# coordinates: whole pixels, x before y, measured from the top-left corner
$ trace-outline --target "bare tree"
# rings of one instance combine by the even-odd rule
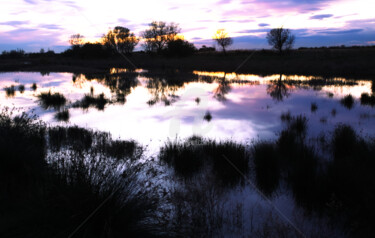
[[[139,40],[135,35],[135,34],[128,29],[129,28],[118,26],[116,26],[113,30],[109,30],[107,34],[102,37],[102,42],[106,47],[115,49],[117,51],[121,53],[129,54],[132,53],[136,45],[138,44]]]
[[[149,24],[149,29],[148,29],[141,33],[142,37],[143,37],[145,42],[143,45],[146,51],[153,52],[159,52],[165,48],[168,42],[175,40],[177,35],[180,31],[178,24],[172,23],[167,24],[166,22],[160,21],[154,21]]]
[[[223,29],[219,29],[215,34],[213,37],[213,38],[217,43],[218,45],[222,47],[224,54],[226,53],[226,47],[227,47],[233,44],[233,41],[231,37],[229,37],[228,33]]]
[[[283,50],[288,50],[292,48],[295,41],[295,37],[291,32],[289,29],[285,29],[281,27],[282,28],[277,28],[273,29],[268,33],[266,38],[267,38],[269,45],[270,45],[281,54]]]
[[[79,46],[83,45],[84,41],[84,36],[80,34],[74,34],[70,36],[69,43],[73,46]]]

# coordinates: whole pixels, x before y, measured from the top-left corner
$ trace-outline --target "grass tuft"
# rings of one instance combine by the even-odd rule
[[[351,109],[353,108],[354,104],[354,97],[353,99],[352,95],[348,94],[350,95],[348,95],[341,99],[340,103],[345,107],[350,110]]]
[[[38,95],[39,101],[41,105],[44,109],[55,108],[55,109],[59,109],[65,105],[66,103],[66,99],[63,94],[57,93],[52,94],[50,90],[48,93],[40,93],[42,94]]]

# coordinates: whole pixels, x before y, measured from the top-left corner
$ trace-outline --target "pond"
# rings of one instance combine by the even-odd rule
[[[159,72],[152,72],[144,70],[129,71],[125,69],[112,69],[107,74],[44,73],[30,72],[12,72],[0,74],[0,106],[20,108],[24,111],[35,113],[43,120],[53,125],[75,125],[109,132],[116,138],[133,139],[152,148],[158,148],[167,140],[181,139],[196,135],[219,140],[229,139],[243,143],[258,139],[274,139],[284,126],[280,115],[305,115],[308,119],[308,136],[317,138],[322,132],[330,131],[339,123],[349,124],[366,136],[375,134],[375,109],[361,100],[361,95],[365,93],[371,95],[375,88],[373,82],[364,80],[353,80],[342,78],[327,78],[308,76],[273,75],[267,76],[214,72],[181,72],[177,71]],[[62,94],[67,100],[59,107],[52,105],[42,105],[39,95],[47,92]],[[68,115],[59,118],[55,115],[64,110]],[[343,100],[348,94],[354,101]]]
[[[204,229],[218,222],[218,227],[211,227],[207,232],[214,231],[227,237],[243,237],[245,233],[252,237],[262,237],[257,232],[269,232],[269,227],[273,227],[275,234],[292,231],[296,234],[289,237],[350,237],[346,233],[346,222],[342,227],[337,215],[345,208],[345,217],[351,218],[351,212],[361,210],[360,216],[352,218],[366,228],[367,212],[373,210],[371,199],[374,190],[373,161],[375,126],[375,86],[373,81],[294,75],[259,75],[193,71],[194,72],[112,69],[106,73],[78,74],[64,73],[12,72],[0,74],[0,108],[16,108],[23,112],[36,115],[51,126],[76,126],[112,133],[113,140],[105,133],[93,133],[77,127],[64,128],[52,127],[47,131],[49,142],[47,161],[59,171],[66,172],[65,159],[70,158],[72,168],[96,168],[97,177],[90,175],[92,182],[112,179],[118,176],[118,170],[123,172],[122,177],[134,173],[140,181],[135,180],[136,188],[145,191],[150,186],[162,197],[159,207],[166,210],[160,214],[166,218],[165,229],[170,230],[168,221],[182,221],[172,225],[182,234],[188,231],[195,235],[196,218],[203,219],[199,228]],[[18,143],[23,142],[25,147],[20,148],[21,153],[29,153],[34,141],[26,135],[27,143],[21,138],[5,133],[2,146],[12,152],[18,152]],[[114,169],[108,166],[114,161],[124,164]],[[326,136],[334,135],[332,140],[320,140]],[[83,160],[86,166],[74,163]],[[155,210],[153,215],[159,216],[159,210]],[[73,197],[72,202],[83,200]],[[142,201],[151,200],[145,195]],[[338,127],[341,123],[351,125]],[[117,138],[133,141],[118,141]],[[164,192],[160,195],[159,188]],[[321,216],[320,211],[327,215]]]

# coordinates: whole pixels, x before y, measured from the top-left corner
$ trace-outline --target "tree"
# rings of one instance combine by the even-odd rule
[[[149,29],[148,29],[141,33],[142,37],[143,37],[145,42],[143,45],[144,49],[149,52],[156,52],[160,53],[166,46],[168,42],[175,40],[178,33],[180,33],[180,29],[178,25],[179,24],[171,23],[167,24],[166,22],[158,21],[160,22],[154,21],[149,24]]]
[[[113,30],[109,30],[107,34],[102,37],[102,42],[107,48],[111,48],[121,53],[129,54],[132,53],[136,45],[138,44],[139,40],[135,35],[135,34],[128,29],[129,28],[118,26],[116,26]]]
[[[166,50],[166,54],[170,56],[177,56],[182,57],[192,55],[196,50],[194,44],[182,39],[175,39],[177,40],[170,41],[167,43]]]
[[[224,54],[226,53],[226,47],[229,46],[233,44],[233,42],[232,38],[228,36],[228,33],[223,29],[219,29],[213,37],[213,38],[217,43],[218,45],[222,47]]]
[[[70,36],[69,43],[73,46],[79,46],[83,45],[84,41],[84,36],[80,34],[74,34]]]
[[[273,29],[268,33],[266,38],[267,38],[269,45],[270,45],[281,54],[283,50],[288,50],[292,48],[295,41],[295,37],[291,32],[289,29],[285,29],[281,27],[282,28],[277,28]]]

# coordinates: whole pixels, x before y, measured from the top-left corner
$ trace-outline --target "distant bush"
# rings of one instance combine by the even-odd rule
[[[110,49],[106,47],[99,43],[87,43],[81,46],[77,45],[72,46],[72,48],[67,50],[62,53],[62,55],[69,57],[84,59],[89,59],[106,58],[112,55],[113,54],[112,49]]]
[[[25,51],[21,49],[16,49],[18,50],[5,51],[4,50],[0,56],[0,58],[5,59],[13,59],[22,58],[26,57]]]
[[[208,47],[205,45],[204,45],[197,51],[202,52],[215,52],[216,50],[216,48],[214,47]]]
[[[183,57],[191,55],[196,51],[194,44],[190,43],[187,41],[180,39],[176,39],[178,40],[169,41],[165,50],[165,54],[169,56],[174,56]]]

